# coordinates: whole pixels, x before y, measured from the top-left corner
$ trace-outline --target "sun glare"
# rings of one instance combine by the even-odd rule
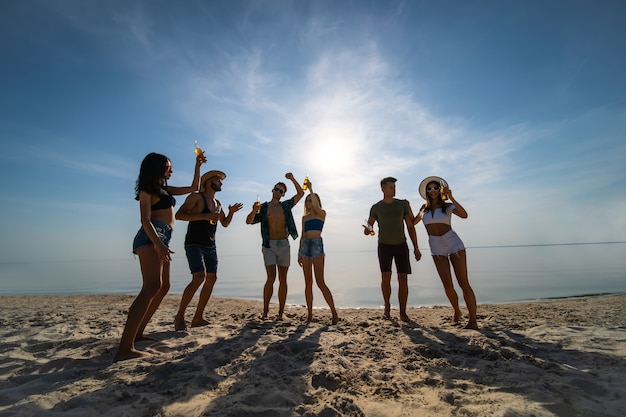
[[[356,157],[358,152],[358,148],[354,139],[347,138],[334,135],[326,135],[325,137],[315,140],[310,151],[306,169],[313,171],[320,171],[326,174],[346,174],[355,168]]]

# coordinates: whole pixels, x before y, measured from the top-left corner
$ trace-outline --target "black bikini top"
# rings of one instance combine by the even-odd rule
[[[166,190],[162,189],[165,193],[163,193],[159,194],[159,201],[153,205],[152,204],[151,210],[156,210],[167,209],[171,207],[174,207],[176,202],[175,198]]]

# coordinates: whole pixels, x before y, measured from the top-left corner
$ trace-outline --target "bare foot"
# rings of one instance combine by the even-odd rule
[[[456,311],[453,317],[453,321],[454,323],[458,323],[460,322],[462,317],[462,314],[459,310],[457,313]]]
[[[307,316],[305,323],[308,324],[312,322],[313,318],[313,317],[309,315],[310,316]]]
[[[471,321],[463,328],[468,329],[478,330],[478,326],[476,321]]]
[[[337,315],[334,315],[332,318],[332,324],[335,325],[339,322],[340,319],[339,318]]]
[[[407,314],[405,312],[404,314],[400,314],[400,320],[404,322],[410,322],[411,320]]]
[[[390,320],[391,318],[390,312],[390,308],[387,308],[387,306],[384,310],[383,318],[387,320]]]
[[[184,319],[175,318],[175,323],[174,321],[175,327],[175,331],[183,331],[187,330],[187,323]]]
[[[136,350],[137,349],[131,349],[130,351],[126,352],[122,352],[118,351],[115,356],[114,358],[114,362],[122,361],[127,360],[133,359],[144,358],[151,356],[149,353]]]
[[[199,327],[209,325],[210,323],[206,320],[202,318],[198,320],[194,319],[193,319],[191,323],[191,327]]]

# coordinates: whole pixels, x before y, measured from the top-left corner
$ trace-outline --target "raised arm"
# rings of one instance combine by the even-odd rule
[[[257,206],[255,202],[252,206],[252,208],[251,212],[247,215],[246,220],[246,224],[254,224],[254,221],[257,214]]]
[[[322,218],[322,220],[325,220],[326,214],[325,210],[321,208],[317,198],[314,198],[314,194],[313,187],[311,182],[308,183],[308,188],[310,193],[311,199],[310,197],[312,211],[318,216]]]
[[[173,195],[180,195],[189,194],[198,191],[200,187],[200,181],[201,177],[200,172],[200,166],[207,161],[203,154],[199,154],[201,155],[196,156],[196,160],[194,172],[194,177],[190,186],[182,187],[168,186],[168,191]]]
[[[284,177],[292,181],[296,190],[296,195],[292,198],[294,198],[294,204],[297,204],[302,197],[304,196],[304,192],[300,184],[295,178],[291,172],[288,172]]]
[[[455,208],[453,212],[456,215],[464,219],[468,217],[468,213],[467,212],[461,205],[454,197],[451,190],[449,188],[445,187],[444,188],[444,192],[448,197],[453,204],[454,204]]]

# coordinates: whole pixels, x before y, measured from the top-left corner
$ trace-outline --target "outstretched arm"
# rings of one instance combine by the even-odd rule
[[[194,172],[194,177],[190,186],[182,187],[168,186],[168,191],[173,195],[180,195],[189,194],[198,191],[200,187],[200,178],[201,180],[200,171],[200,166],[207,161],[203,154],[200,155],[196,156],[196,160]]]
[[[228,206],[228,215],[225,215],[223,209],[220,213],[220,221],[223,227],[229,227],[227,226],[231,223],[234,213],[235,213],[243,208],[243,204],[241,203],[236,203]]]
[[[421,221],[423,216],[426,205],[425,204],[421,206],[420,210],[414,218],[413,220],[413,224],[416,225]]]

